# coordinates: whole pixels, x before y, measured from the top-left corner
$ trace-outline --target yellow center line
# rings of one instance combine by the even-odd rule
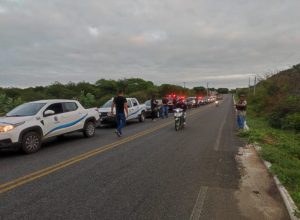
[[[0,184],[0,194],[8,191],[32,181],[42,177],[69,166],[94,156],[101,153],[105,152],[123,144],[134,140],[138,138],[154,132],[167,126],[173,123],[173,119],[172,121],[167,122],[155,127],[138,133],[134,135],[130,136],[118,141],[99,147],[95,149],[74,157],[59,163],[29,174],[8,182],[3,184]],[[200,112],[202,111],[194,111],[196,112],[192,112],[189,116],[191,116]]]

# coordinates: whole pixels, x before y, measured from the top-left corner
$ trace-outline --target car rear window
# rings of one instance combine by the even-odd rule
[[[138,106],[138,104],[136,100],[134,99],[132,99],[133,106]]]
[[[77,104],[74,102],[66,102],[68,103],[64,103],[64,111],[67,112],[76,111],[78,108]]]

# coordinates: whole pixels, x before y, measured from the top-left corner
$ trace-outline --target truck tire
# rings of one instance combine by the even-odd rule
[[[40,149],[41,145],[41,136],[38,132],[34,131],[29,131],[23,135],[21,145],[21,149],[24,153],[28,154],[37,152]]]
[[[65,139],[65,135],[63,134],[58,136],[57,135],[57,139],[60,141]]]
[[[139,117],[139,122],[144,122],[145,120],[145,112],[143,111]]]
[[[83,131],[84,136],[88,138],[89,137],[91,137],[95,135],[95,123],[92,121],[87,121],[85,124]]]

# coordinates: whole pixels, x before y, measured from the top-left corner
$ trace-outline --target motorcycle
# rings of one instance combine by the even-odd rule
[[[175,130],[177,131],[182,128],[184,128],[184,123],[185,125],[184,118],[184,114],[183,109],[179,108],[175,108],[177,109],[174,109],[174,113],[175,125]]]
[[[215,101],[215,104],[217,108],[219,105],[219,101]]]

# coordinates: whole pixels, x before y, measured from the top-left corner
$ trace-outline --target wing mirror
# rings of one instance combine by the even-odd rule
[[[52,110],[46,110],[44,113],[44,115],[45,117],[50,116],[55,114],[56,113]]]

